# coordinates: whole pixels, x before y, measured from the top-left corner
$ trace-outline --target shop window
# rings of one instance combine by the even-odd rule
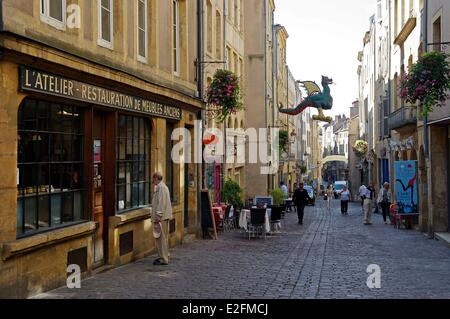
[[[150,152],[151,138],[150,125],[149,121],[143,118],[125,115],[119,115],[117,146],[117,172],[116,181],[117,201],[116,209],[119,214],[133,209],[149,206],[150,202]]]
[[[98,39],[98,45],[111,49],[113,48],[113,0],[98,0],[98,19],[99,23],[98,34],[99,38]]]
[[[82,115],[77,107],[52,103],[30,99],[26,99],[19,108],[18,123],[18,161],[17,178],[18,190],[17,213],[17,231],[18,237],[63,226],[68,223],[84,220],[84,208],[85,194],[83,164],[84,156],[83,152],[84,144]]]
[[[40,12],[42,21],[49,24],[58,29],[63,30],[65,29],[66,17],[65,15],[66,11],[66,0],[40,0]]]

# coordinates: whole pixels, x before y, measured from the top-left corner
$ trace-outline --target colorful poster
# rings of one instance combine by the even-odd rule
[[[418,213],[418,190],[417,175],[417,161],[396,161],[395,164],[395,178],[396,182],[395,186],[397,203],[399,208],[399,213],[407,214],[408,213]]]

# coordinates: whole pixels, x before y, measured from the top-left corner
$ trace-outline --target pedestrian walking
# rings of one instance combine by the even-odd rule
[[[363,210],[365,196],[366,190],[367,189],[365,185],[363,184],[362,184],[359,189],[359,195],[361,199],[361,206]]]
[[[341,193],[340,192],[341,206],[341,211],[342,215],[348,215],[348,204],[350,200],[350,196],[351,196],[350,192],[347,188],[347,186],[343,186],[343,189]]]
[[[161,173],[155,172],[152,180],[155,187],[155,191],[152,200],[152,211],[153,233],[158,252],[159,258],[154,261],[153,265],[168,265],[170,256],[169,251],[169,222],[173,217],[170,195],[169,189],[163,181],[163,177]]]
[[[284,196],[284,198],[288,198],[289,195],[288,188],[283,181],[281,182],[280,183],[280,187],[283,192]]]
[[[377,204],[381,207],[383,216],[384,223],[387,224],[387,216],[389,215],[389,211],[392,201],[392,194],[390,188],[390,184],[386,182],[380,190],[377,200]]]
[[[330,211],[331,211],[331,204],[334,194],[334,190],[332,185],[329,185],[326,191],[327,201],[327,210]]]
[[[363,204],[364,212],[364,225],[370,225],[372,224],[371,220],[373,207],[373,201],[375,194],[374,187],[371,185],[367,187],[363,197],[364,197],[364,206]]]
[[[293,197],[293,201],[295,204],[297,208],[298,219],[298,223],[299,225],[303,225],[304,212],[304,209],[309,199],[310,201],[311,199],[308,194],[308,193],[304,188],[304,184],[300,183],[298,188],[295,191]]]

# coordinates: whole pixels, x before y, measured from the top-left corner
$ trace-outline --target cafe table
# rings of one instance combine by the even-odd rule
[[[239,226],[247,231],[248,229],[248,225],[250,221],[251,210],[247,209],[242,209],[239,218]],[[265,229],[266,233],[270,233],[271,232],[270,221],[271,209],[267,207],[265,215]]]

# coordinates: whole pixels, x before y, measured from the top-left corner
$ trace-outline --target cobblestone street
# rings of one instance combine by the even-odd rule
[[[70,290],[63,288],[37,296],[37,298],[211,298],[223,299],[234,298],[405,298],[450,298],[450,248],[436,241],[427,239],[423,234],[413,230],[397,230],[383,223],[380,215],[374,215],[372,226],[363,226],[361,208],[357,203],[351,204],[349,216],[341,216],[338,201],[334,202],[331,214],[326,211],[324,201],[319,199],[316,207],[307,207],[305,211],[305,222],[303,226],[297,225],[296,213],[288,213],[283,223],[284,233],[280,236],[248,240],[241,231],[221,233],[217,241],[197,241],[172,249],[172,264],[166,267],[154,266],[152,257],[83,280],[81,289]],[[381,289],[369,289],[365,283],[369,275],[366,271],[370,263],[381,266]]]

